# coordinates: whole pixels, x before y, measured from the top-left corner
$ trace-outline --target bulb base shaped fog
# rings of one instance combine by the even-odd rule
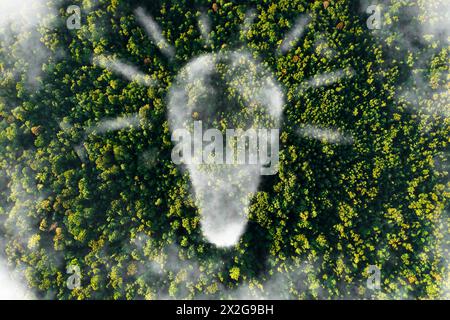
[[[270,72],[248,54],[239,52],[222,52],[198,56],[181,69],[170,91],[168,98],[168,116],[173,141],[175,145],[172,155],[173,161],[187,169],[193,187],[195,202],[201,216],[201,229],[204,236],[209,242],[219,247],[228,247],[236,245],[244,232],[247,224],[247,212],[252,195],[257,192],[261,174],[276,174],[278,159],[278,132],[283,103],[283,94]]]

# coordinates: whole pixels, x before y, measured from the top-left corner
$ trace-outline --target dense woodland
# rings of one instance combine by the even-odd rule
[[[41,16],[42,21],[53,21],[22,32],[14,32],[14,25],[1,27],[0,33],[14,36],[0,38],[0,229],[2,254],[21,275],[38,298],[57,299],[263,298],[304,299],[440,298],[447,297],[450,254],[448,203],[450,196],[448,173],[450,118],[449,45],[446,30],[432,33],[425,25],[440,17],[430,17],[426,0],[384,1],[381,29],[368,29],[365,1],[261,0],[255,1],[123,0],[48,1],[48,6],[56,9],[56,17]],[[197,55],[223,50],[246,50],[265,65],[279,82],[285,97],[280,135],[280,168],[276,175],[265,177],[251,200],[246,231],[235,248],[219,249],[203,238],[188,173],[171,161],[172,142],[167,117],[167,93],[181,68]],[[148,87],[93,63],[93,56],[109,55],[147,74],[156,84]],[[174,52],[172,59],[163,53],[137,21],[134,11],[139,6],[154,18]],[[302,136],[298,130],[306,125],[333,128],[352,137],[352,144]],[[282,55],[279,46],[302,14],[312,18],[298,42]],[[101,133],[89,130],[103,120],[138,114],[138,124]],[[301,87],[308,79],[339,70],[352,70],[352,74],[320,86]],[[68,30],[66,7],[76,3],[82,8],[81,29]],[[366,284],[370,264],[381,269],[381,290],[369,290]],[[67,283],[69,265],[80,266],[81,287],[69,290]],[[202,14],[211,20],[210,41],[206,44],[197,23]],[[26,53],[20,43],[37,33],[37,43]],[[32,62],[39,52],[48,52],[37,71]],[[249,24],[248,11],[253,10],[254,20]]]

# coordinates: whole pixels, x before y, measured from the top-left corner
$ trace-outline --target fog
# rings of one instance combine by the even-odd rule
[[[283,94],[275,82],[263,68],[246,53],[231,52],[217,55],[204,55],[196,58],[185,66],[179,73],[176,83],[171,89],[168,100],[169,116],[169,122],[172,132],[178,129],[192,130],[194,120],[193,115],[198,115],[203,122],[205,129],[216,128],[223,129],[240,129],[245,130],[262,126],[261,119],[265,118],[274,129],[279,127],[283,103]],[[229,247],[236,244],[245,230],[247,222],[247,210],[251,197],[257,190],[260,180],[260,166],[251,164],[236,164],[212,165],[187,163],[185,167],[188,172],[194,189],[196,202],[201,216],[201,230],[207,240],[219,247]],[[235,98],[243,99],[247,110],[240,110],[230,102],[224,103],[212,79],[217,72],[216,66],[219,62],[225,64],[227,68],[223,75],[228,88],[234,92]],[[186,141],[186,148],[191,148],[191,141]],[[227,147],[234,142],[227,141]],[[238,113],[242,117],[235,117]],[[262,118],[256,116],[263,114]],[[229,123],[224,126],[224,122]]]

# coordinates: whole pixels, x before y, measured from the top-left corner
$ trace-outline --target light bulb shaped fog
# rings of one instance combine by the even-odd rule
[[[257,191],[261,175],[275,174],[278,169],[279,127],[283,103],[283,94],[270,73],[252,58],[249,54],[237,52],[222,52],[199,56],[187,64],[179,73],[170,91],[168,98],[168,118],[174,144],[172,159],[176,164],[184,164],[188,170],[195,195],[195,201],[201,215],[201,225],[202,233],[208,241],[219,247],[228,247],[236,244],[245,230],[247,223],[247,211],[251,195]]]

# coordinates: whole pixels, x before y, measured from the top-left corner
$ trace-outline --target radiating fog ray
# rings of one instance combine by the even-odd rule
[[[301,92],[310,88],[315,88],[319,87],[326,86],[333,84],[344,78],[350,78],[354,75],[354,71],[350,68],[345,70],[339,70],[328,73],[319,74],[312,77],[306,80],[299,85],[297,89]]]
[[[420,99],[415,92],[411,91],[404,91],[398,98],[406,102],[407,102],[407,108],[410,112],[419,113],[423,115],[428,115],[439,116],[445,118],[450,118],[450,92],[447,90],[433,91],[430,89],[426,89],[430,91],[425,93],[429,95],[427,98],[433,101],[433,104],[427,104],[426,107],[420,103]]]
[[[319,35],[314,43],[314,48],[316,53],[321,56],[330,59],[336,56],[336,51],[332,48],[327,40],[321,35]]]
[[[321,142],[342,145],[346,145],[353,144],[354,140],[352,136],[349,134],[342,133],[339,129],[329,128],[318,126],[308,124],[299,129],[297,132],[300,136],[321,141]]]
[[[410,88],[406,89],[398,94],[398,99],[401,101],[406,103],[407,110],[411,112],[418,113],[422,115],[428,115],[437,116],[445,118],[450,118],[450,80],[450,73],[447,71],[443,71],[437,82],[432,88],[425,72],[416,72],[411,78],[411,83]],[[448,63],[448,68],[450,68],[450,63]],[[429,101],[431,103],[425,103],[425,101]]]
[[[134,115],[125,116],[114,118],[104,119],[94,126],[89,127],[85,130],[86,134],[103,134],[107,132],[111,132],[133,127],[139,127],[140,122],[140,118],[138,114],[132,114]]]
[[[108,56],[100,55],[93,58],[93,64],[103,68],[107,70],[121,75],[125,78],[130,81],[135,81],[141,85],[148,86],[152,86],[156,84],[156,81],[152,80],[149,75],[144,74],[135,67],[131,65],[124,63],[117,59]]]
[[[82,163],[86,163],[88,158],[86,152],[86,151],[83,145],[83,142],[80,142],[82,143],[72,146],[76,154]],[[70,133],[69,132],[73,127],[71,124],[64,121],[61,121],[59,124],[60,129],[64,132],[66,133]]]
[[[84,146],[84,142],[90,134],[103,134],[107,132],[111,132],[134,127],[134,128],[139,127],[140,123],[140,118],[138,114],[133,114],[131,115],[114,118],[110,118],[104,119],[97,123],[96,125],[90,126],[84,129],[82,141],[78,144],[73,146],[75,152],[82,163],[86,163],[88,160],[88,156],[86,150]],[[73,126],[66,122],[62,121],[58,124],[62,131],[69,133]]]
[[[241,25],[240,32],[241,35],[246,35],[250,30],[251,29],[255,19],[256,19],[257,14],[256,11],[257,10],[251,9],[246,12],[243,24]]]
[[[282,54],[284,54],[290,50],[290,49],[296,45],[300,38],[303,34],[305,30],[307,25],[310,21],[310,17],[306,16],[305,16],[298,18],[294,26],[289,32],[283,40],[283,41],[280,48]]]
[[[166,56],[170,58],[174,57],[174,49],[167,41],[163,36],[161,29],[151,16],[146,14],[145,9],[139,7],[134,11],[138,21],[145,29],[147,33],[153,41]]]
[[[203,13],[202,13],[200,17],[198,22],[198,26],[202,36],[203,40],[207,46],[211,46],[211,40],[210,36],[211,28],[211,22],[207,15]]]

